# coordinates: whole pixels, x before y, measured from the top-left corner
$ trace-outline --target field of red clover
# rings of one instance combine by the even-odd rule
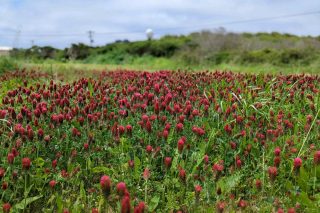
[[[22,84],[3,93],[0,107],[0,124],[1,160],[0,164],[1,198],[3,212],[120,212],[124,213],[161,212],[315,212],[320,208],[320,77],[315,75],[258,75],[227,72],[185,72],[169,71],[147,72],[118,70],[102,73],[96,78],[84,78],[68,83],[53,81],[46,83],[37,83],[32,79],[42,78],[41,74],[24,72],[8,75],[2,81],[19,76],[23,78]]]

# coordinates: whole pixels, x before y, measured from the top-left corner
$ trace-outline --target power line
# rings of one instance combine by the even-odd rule
[[[19,44],[19,42],[21,35],[21,30],[19,30],[21,29],[17,30],[13,41],[13,46],[12,44],[13,47],[18,48]]]
[[[87,34],[83,33],[73,33],[67,34],[69,33],[62,34],[58,33],[42,34],[34,34],[22,33],[23,35],[21,36],[26,37],[71,37],[84,36]],[[124,32],[95,32],[95,34],[104,35],[113,35],[124,34],[144,34],[144,31],[134,31],[128,32],[122,31]],[[0,34],[0,36],[14,36],[14,34]]]
[[[253,19],[248,19],[240,20],[225,22],[208,23],[201,25],[191,26],[181,27],[163,28],[158,29],[156,30],[161,30],[178,29],[186,29],[202,27],[210,26],[215,25],[228,25],[246,23],[255,22],[273,20],[287,18],[291,18],[295,17],[311,15],[320,14],[320,11],[314,11],[312,12],[308,12],[292,14],[278,16],[268,17],[264,17]]]
[[[200,25],[187,26],[179,27],[174,27],[158,28],[154,28],[157,32],[161,31],[172,30],[191,29],[210,26],[214,26],[228,25],[246,23],[255,22],[273,20],[286,18],[290,18],[304,16],[319,14],[320,14],[320,11],[314,11],[312,12],[308,12],[292,14],[278,16],[268,17],[264,17],[253,19],[247,19],[234,21],[224,22],[216,22],[208,23]],[[104,35],[119,34],[125,34],[126,32],[106,32],[104,33],[95,33],[98,34]],[[133,32],[127,32],[129,34],[134,34],[138,33],[143,34],[143,32],[141,31],[137,31]]]
[[[282,15],[280,16],[264,17],[252,19],[237,20],[225,22],[213,22],[200,25],[177,27],[155,28],[154,28],[156,32],[161,32],[171,30],[196,29],[194,28],[196,28],[212,26],[220,26],[236,24],[248,23],[253,22],[266,21],[280,19],[297,17],[313,15],[320,14],[320,11],[309,11],[311,12],[307,12],[292,14]],[[42,34],[22,33],[21,31],[20,37],[77,37],[81,36],[81,37],[85,35],[84,33],[48,33]],[[130,31],[132,32],[125,31],[111,32],[113,31],[105,32],[95,32],[94,34],[97,35],[119,35],[140,34],[144,34],[144,30],[141,30],[137,31]],[[94,31],[89,31],[89,36],[90,42],[91,44],[91,38],[93,42],[93,32]],[[13,34],[0,34],[0,36],[16,36]]]

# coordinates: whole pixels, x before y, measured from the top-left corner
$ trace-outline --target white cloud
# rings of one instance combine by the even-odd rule
[[[268,17],[312,11],[320,8],[320,0],[241,0],[223,0],[219,1],[207,0],[134,0],[79,0],[75,1],[67,0],[58,0],[54,1],[46,0],[39,1],[29,0],[22,1],[16,0],[0,0],[0,45],[12,45],[15,37],[15,30],[20,28],[19,46],[29,47],[33,39],[37,45],[51,45],[63,48],[73,42],[88,42],[87,31],[92,30],[96,32],[95,39],[95,44],[102,44],[116,40],[127,38],[131,40],[145,39],[144,30],[149,27],[153,28],[157,37],[166,33],[176,34],[186,33],[203,28],[195,26],[202,26],[208,23],[213,23],[204,28],[216,28],[226,22],[237,20],[253,19],[261,17]],[[305,35],[320,35],[320,30],[319,26],[320,14],[308,16],[229,25],[224,25],[228,30],[256,32],[261,31],[277,31]],[[128,32],[123,34],[98,35],[102,32]],[[77,34],[76,36],[62,37],[53,36],[53,34]],[[138,31],[142,33],[129,33]]]

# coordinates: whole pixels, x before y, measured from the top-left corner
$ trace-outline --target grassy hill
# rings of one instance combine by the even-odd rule
[[[221,30],[212,32],[206,31],[192,33],[188,35],[176,36],[168,35],[156,40],[135,41],[121,40],[102,46],[92,47],[82,44],[73,44],[69,47],[62,50],[47,46],[43,47],[35,46],[29,49],[15,49],[12,53],[12,57],[16,59],[21,59],[31,64],[47,63],[51,59],[51,63],[58,62],[64,63],[114,65],[141,67],[160,69],[196,68],[237,67],[263,67],[280,70],[282,69],[293,68],[301,70],[305,69],[312,73],[319,72],[320,62],[320,36],[316,37],[306,36],[298,36],[289,34],[271,33],[232,33]]]

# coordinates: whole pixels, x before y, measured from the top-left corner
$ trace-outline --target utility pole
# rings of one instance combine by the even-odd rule
[[[19,42],[21,31],[19,28],[16,32],[15,39],[14,37],[13,45],[11,45],[15,48],[18,48],[19,44]]]
[[[90,31],[92,30],[88,31],[88,34],[90,42],[90,46],[93,46],[94,40],[93,35],[94,37],[94,31]]]

